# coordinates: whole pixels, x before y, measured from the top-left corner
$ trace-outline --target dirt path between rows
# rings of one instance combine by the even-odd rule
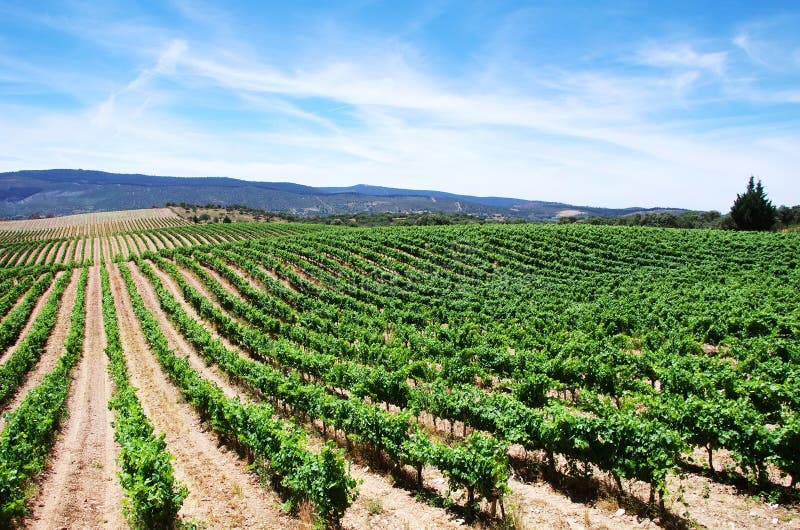
[[[123,236],[129,244],[130,250],[129,255],[139,255],[140,251],[139,245],[133,234],[128,233]]]
[[[0,407],[0,431],[5,427],[5,420],[1,418],[2,414],[15,409],[22,402],[29,391],[39,385],[45,376],[53,370],[64,351],[64,345],[70,326],[70,319],[76,296],[77,284],[80,274],[80,268],[72,270],[72,275],[61,300],[55,324],[39,360],[28,373],[23,383],[18,389],[13,399],[3,407]]]
[[[445,512],[437,510],[423,518],[413,515],[419,512],[419,507],[409,506],[408,502],[415,502],[409,492],[391,486],[385,478],[370,472],[369,468],[352,463],[351,471],[353,476],[364,481],[360,489],[362,497],[348,512],[344,520],[345,525],[355,528],[403,528],[407,526],[414,528],[439,527],[455,524]],[[562,494],[554,491],[546,484],[527,484],[513,479],[509,484],[517,504],[515,512],[519,520],[524,523],[526,528],[574,528],[587,520],[610,529],[637,527],[636,517],[572,502]],[[174,281],[165,273],[159,270],[158,274],[165,286],[193,318],[198,319],[196,313],[184,302]],[[425,470],[426,484],[443,494],[446,486],[444,479],[437,469],[427,466]],[[194,274],[179,266],[184,279],[210,300],[216,300]],[[217,281],[238,298],[242,299],[237,290],[216,272],[202,267]],[[221,309],[228,317],[241,322],[229,312]],[[383,512],[395,512],[391,517]],[[240,356],[247,356],[239,351]],[[208,322],[203,323],[210,328]]]
[[[251,276],[248,272],[241,268],[236,264],[229,261],[225,258],[219,258],[229,267],[241,276],[246,279],[255,290],[267,293],[277,298],[293,307],[296,313],[296,308],[282,297],[274,293],[263,283],[258,279]],[[298,293],[289,281],[280,277],[273,271],[264,266],[256,260],[253,260],[257,268],[267,276],[284,286],[285,288],[294,293]]]
[[[132,233],[129,236],[133,242],[134,247],[136,254],[140,254],[147,249],[146,245],[138,234]]]
[[[199,373],[202,377],[211,381],[218,385],[228,397],[237,397],[244,398],[243,401],[249,401],[246,397],[236,391],[229,385],[227,376],[215,365],[208,367],[193,347],[174,327],[161,307],[152,285],[135,264],[131,263],[129,267],[138,291],[142,297],[145,304],[157,321],[162,332],[167,340],[169,347],[187,359],[193,369]],[[167,286],[174,298],[176,293],[171,289]],[[191,317],[196,319],[196,314],[188,313]]]
[[[279,511],[277,498],[259,485],[255,475],[246,470],[246,464],[234,453],[219,445],[218,439],[201,424],[198,417],[170,381],[147,346],[127,293],[125,284],[115,264],[109,266],[112,287],[119,319],[120,335],[127,358],[131,381],[138,389],[138,396],[146,413],[151,420],[157,432],[166,432],[167,450],[177,458],[173,463],[176,477],[187,485],[190,492],[183,505],[180,514],[183,518],[203,521],[211,528],[294,528],[297,522]]]
[[[101,250],[100,243],[101,239],[98,237],[94,237],[92,240],[92,247],[91,245],[92,253],[92,259],[94,265],[99,265],[101,260]]]
[[[84,258],[84,244],[85,244],[83,239],[77,239],[76,242],[73,259],[77,262],[83,263]]]
[[[29,253],[24,265],[30,265],[35,264],[37,260],[39,255],[44,249],[46,245],[42,245]]]
[[[441,509],[429,505],[414,498],[414,493],[393,486],[389,478],[373,471],[367,467],[348,460],[348,468],[351,475],[362,482],[359,486],[359,496],[353,506],[346,512],[343,522],[345,528],[403,529],[454,528],[460,527],[452,515]],[[203,323],[213,336],[220,338],[225,346],[234,351],[244,358],[250,358],[239,349],[217,334],[210,323],[200,318],[195,311],[183,298],[174,280],[167,274],[151,264],[165,287],[191,318]],[[311,446],[319,449],[324,443],[324,439],[311,428],[306,428],[307,438]],[[226,375],[217,375],[224,381],[222,387],[234,392],[244,400],[250,400],[251,396],[226,382]],[[201,287],[198,280],[187,271],[182,270],[185,280],[197,288]]]
[[[33,251],[29,249],[22,249],[15,259],[14,266],[21,266],[25,264]]]
[[[34,306],[26,324],[20,332],[16,342],[0,356],[0,364],[2,364],[14,353],[31,329],[43,306],[49,298],[57,279],[65,272],[59,271],[55,276],[49,287],[45,291]],[[17,304],[21,303],[21,298]],[[27,296],[27,291],[25,296]]]
[[[117,478],[115,460],[119,450],[115,442],[112,424],[113,416],[107,405],[113,391],[113,385],[106,370],[108,360],[104,352],[106,341],[102,318],[102,301],[99,266],[90,267],[86,296],[86,326],[83,355],[74,373],[74,380],[67,403],[69,414],[62,435],[53,448],[51,464],[40,481],[39,495],[31,505],[32,511],[26,522],[26,527],[43,530],[57,528],[120,528],[125,526],[122,510],[122,491]]]
[[[141,235],[141,236],[146,245],[148,250],[153,251],[157,251],[159,247],[156,244],[147,232]]]
[[[105,239],[109,249],[109,257],[112,259],[120,253],[120,249],[118,248],[116,235],[107,235]]]
[[[169,234],[177,240],[177,246],[185,247],[194,245],[182,234],[178,231],[172,232],[174,233]]]
[[[101,253],[106,263],[112,262],[111,261],[112,256],[111,252],[111,248],[109,240],[109,236],[106,235],[99,239],[101,246]]]
[[[223,308],[217,298],[197,275],[192,271],[188,270],[185,266],[175,263],[185,281],[202,295],[217,306],[232,320],[241,325],[253,327],[248,322],[228,310]],[[232,286],[223,280],[221,283],[222,287],[239,300],[244,301],[239,292]],[[212,279],[221,279],[217,276],[211,274]],[[201,265],[201,268],[209,272],[208,269]],[[169,282],[175,281],[169,276]],[[183,298],[181,294],[180,299]]]
[[[61,245],[61,242],[57,242],[52,245],[44,261],[44,264],[48,264],[53,263],[54,257],[56,254]]]
[[[176,246],[175,242],[170,238],[168,233],[164,232],[159,232],[160,239],[167,249],[174,249]]]
[[[66,263],[73,260],[76,243],[76,239],[71,239],[65,251],[64,257],[62,263]]]

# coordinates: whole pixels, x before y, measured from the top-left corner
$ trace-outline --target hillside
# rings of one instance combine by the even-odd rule
[[[798,528],[798,362],[800,239],[794,234],[549,224],[495,224],[425,227],[354,228],[283,222],[183,224],[170,209],[154,209],[13,222],[0,236],[0,528],[125,528],[123,498],[138,527],[202,526],[208,528],[310,528],[313,518],[330,528],[591,528]]]
[[[103,211],[136,209],[162,206],[168,202],[198,204],[240,205],[307,216],[364,212],[422,212],[465,213],[485,217],[523,218],[533,220],[554,219],[561,215],[578,215],[611,217],[640,212],[664,211],[679,212],[676,208],[638,208],[612,209],[502,197],[479,197],[427,190],[414,190],[363,185],[347,187],[312,187],[284,182],[258,182],[216,177],[191,178],[109,173],[89,170],[54,169],[0,173],[0,218],[19,219],[32,216],[63,215]]]

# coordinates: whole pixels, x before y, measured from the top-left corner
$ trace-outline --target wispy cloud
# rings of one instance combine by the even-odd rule
[[[151,101],[152,96],[147,85],[155,78],[159,76],[168,76],[174,74],[175,67],[179,59],[189,47],[183,40],[173,40],[163,49],[153,67],[142,69],[136,77],[121,88],[113,92],[97,106],[92,122],[101,127],[107,127],[118,128],[120,120],[129,120],[141,116]],[[130,101],[121,109],[118,103],[119,99],[128,97]]]
[[[285,48],[272,46],[276,40],[210,28],[219,17],[247,28],[241,17],[223,12],[212,15],[179,2],[177,12],[187,25],[172,29],[140,14],[132,24],[116,23],[117,40],[103,27],[77,37],[73,17],[59,30],[130,65],[108,80],[101,69],[81,71],[92,95],[82,109],[64,110],[32,106],[26,102],[0,103],[0,135],[7,139],[0,155],[0,169],[61,166],[180,175],[216,175],[334,185],[362,182],[603,205],[666,205],[723,209],[747,175],[769,169],[768,185],[780,202],[800,202],[800,190],[792,177],[800,161],[791,146],[800,144],[797,113],[765,118],[759,108],[800,102],[792,85],[765,90],[739,62],[745,46],[754,44],[752,29],[704,38],[669,35],[629,40],[627,56],[615,49],[588,63],[518,59],[527,49],[513,50],[514,41],[503,42],[503,52],[480,41],[473,51],[479,59],[456,74],[425,57],[433,52],[423,32],[441,16],[453,16],[442,7],[417,14],[390,35],[366,31],[350,43],[339,38],[350,30],[334,18],[304,28],[306,42],[316,42],[313,48],[298,47],[287,35]],[[47,67],[34,61],[15,65],[0,59],[0,76],[23,75],[25,63],[38,70]],[[85,89],[56,77],[39,83],[87,98]],[[259,18],[265,33],[279,34],[286,29]],[[328,50],[328,35],[337,35]]]
[[[650,44],[640,51],[637,57],[638,61],[646,65],[663,68],[677,68],[707,72],[720,76],[724,74],[727,65],[728,51],[702,52],[696,51],[692,45],[685,43],[675,45],[669,46]]]

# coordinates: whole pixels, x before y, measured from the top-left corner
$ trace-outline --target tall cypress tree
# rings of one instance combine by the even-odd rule
[[[767,197],[760,180],[754,184],[754,178],[752,175],[749,180],[746,192],[738,195],[732,206],[730,214],[738,230],[743,230],[764,231],[772,229],[775,225],[777,212],[775,207]]]

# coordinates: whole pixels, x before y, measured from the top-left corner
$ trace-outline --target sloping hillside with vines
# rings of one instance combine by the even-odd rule
[[[511,527],[799,527],[800,450],[800,237],[790,234],[581,226],[519,225],[354,229],[280,223],[144,227],[37,238],[4,233],[0,251],[0,404],[5,412],[0,439],[0,523],[27,527],[115,525],[168,526],[177,520],[225,528],[293,527],[304,523],[352,528]],[[111,471],[81,474],[82,484],[67,488],[64,476],[84,446],[94,447],[97,460],[114,463]]]

